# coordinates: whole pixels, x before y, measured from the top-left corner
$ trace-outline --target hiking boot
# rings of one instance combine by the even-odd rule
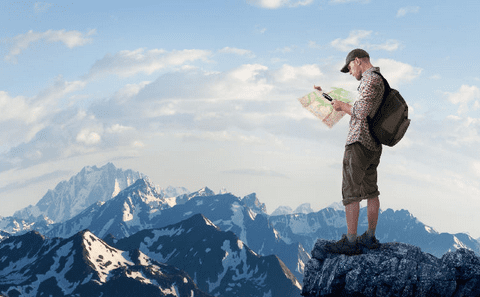
[[[336,242],[331,243],[327,243],[325,246],[326,251],[331,253],[335,253],[349,255],[356,255],[361,254],[361,251],[358,245],[356,239],[354,242],[350,242],[345,234],[342,234],[342,239]]]
[[[363,246],[369,249],[376,249],[380,247],[380,243],[376,238],[375,236],[369,236],[366,231],[364,234],[363,234],[359,237],[357,237],[357,241],[359,245]]]

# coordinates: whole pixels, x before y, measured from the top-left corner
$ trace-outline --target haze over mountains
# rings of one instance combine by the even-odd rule
[[[55,289],[60,296],[86,292],[102,283],[103,288],[115,287],[118,282],[130,282],[147,296],[160,293],[166,296],[189,296],[192,292],[201,296],[299,296],[303,277],[303,270],[317,238],[338,239],[346,230],[344,211],[334,205],[316,212],[307,204],[300,205],[295,211],[284,207],[268,215],[266,207],[254,193],[243,197],[237,197],[224,191],[218,195],[206,187],[194,192],[178,187],[160,188],[139,172],[119,169],[110,163],[100,168],[88,166],[69,180],[60,183],[36,204],[18,211],[11,217],[0,218],[0,248],[2,259],[0,270],[0,291],[4,294],[15,291],[21,294],[36,292],[49,293],[50,283],[57,282]],[[380,212],[377,236],[381,242],[399,241],[419,246],[424,251],[440,258],[447,251],[465,247],[480,254],[480,243],[465,233],[454,234],[440,233],[419,221],[406,210],[395,211],[388,209]],[[359,233],[367,228],[366,211],[361,209]],[[167,282],[154,273],[163,269],[172,275]],[[104,296],[115,295],[104,290]]]

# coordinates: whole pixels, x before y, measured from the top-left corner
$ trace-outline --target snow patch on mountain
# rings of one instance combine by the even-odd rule
[[[100,282],[105,283],[111,271],[118,268],[122,266],[132,266],[135,264],[126,256],[126,252],[116,249],[107,245],[92,233],[88,231],[86,231],[83,236],[83,245],[86,251],[88,252],[86,256],[95,269],[99,274]]]
[[[230,220],[220,220],[216,221],[212,224],[217,225],[219,224],[217,223],[222,223],[227,227],[225,231],[229,231],[234,225],[240,228],[240,234],[237,234],[241,240],[247,244],[248,246],[246,227],[244,223],[244,215],[242,211],[243,207],[241,204],[236,201],[232,204],[231,208],[233,215]]]

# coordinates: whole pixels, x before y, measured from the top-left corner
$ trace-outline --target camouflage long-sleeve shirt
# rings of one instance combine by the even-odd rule
[[[381,149],[381,144],[374,139],[369,130],[367,119],[367,115],[371,115],[372,110],[377,110],[383,98],[384,90],[384,85],[381,77],[372,71],[380,71],[379,67],[372,67],[364,72],[360,81],[360,84],[358,88],[359,96],[353,105],[351,110],[350,129],[347,138],[347,145],[356,142],[360,142],[369,150],[377,151]]]

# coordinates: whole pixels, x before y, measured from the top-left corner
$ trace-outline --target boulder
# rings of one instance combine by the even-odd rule
[[[428,253],[422,252],[420,248],[409,244],[395,242],[389,243],[382,243],[380,248],[375,250],[364,249],[362,254],[350,256],[325,252],[325,245],[330,241],[318,239],[312,251],[312,257],[305,267],[304,280],[302,295],[307,297],[320,296],[425,296],[480,296],[480,260],[473,251],[466,249],[460,249],[446,253],[440,259]]]

